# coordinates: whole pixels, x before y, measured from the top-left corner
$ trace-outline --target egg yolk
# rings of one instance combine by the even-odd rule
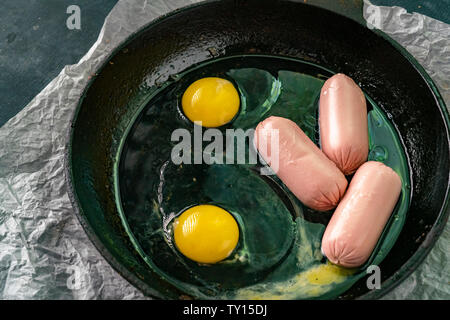
[[[174,222],[174,239],[176,246],[181,253],[190,259],[200,263],[212,264],[220,261],[228,257],[237,245],[239,237],[239,229],[236,221],[232,215],[222,208],[212,205],[200,205],[190,208],[182,213]]]
[[[188,119],[195,123],[200,121],[202,126],[207,127],[218,127],[223,125],[232,120],[239,110],[240,100],[238,92],[232,83],[228,80],[215,77],[207,77],[196,81],[189,86],[184,93],[182,99],[182,108],[184,113]]]

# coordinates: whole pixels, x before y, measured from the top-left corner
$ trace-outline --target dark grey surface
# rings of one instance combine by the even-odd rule
[[[56,77],[65,65],[77,63],[82,56],[86,53],[96,40],[105,18],[118,0],[1,0],[0,5],[0,126],[17,113],[55,77]],[[81,10],[81,30],[69,30],[66,25],[66,21],[69,16],[66,12],[69,5],[78,5]]]

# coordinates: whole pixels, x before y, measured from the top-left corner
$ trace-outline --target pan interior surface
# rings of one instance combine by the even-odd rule
[[[318,121],[318,99],[322,85],[331,72],[312,64],[286,58],[250,55],[217,59],[175,75],[144,103],[142,110],[130,128],[119,149],[120,159],[115,172],[119,210],[125,227],[137,250],[152,269],[188,295],[200,298],[274,299],[335,298],[365,274],[366,266],[354,271],[328,264],[320,251],[321,236],[332,212],[325,214],[305,207],[275,175],[267,176],[260,174],[263,164],[248,157],[253,148],[250,139],[239,141],[236,132],[246,133],[244,139],[252,136],[256,125],[269,116],[287,117],[297,123],[315,143],[319,144]],[[234,215],[240,227],[241,239],[233,255],[217,264],[209,265],[200,264],[183,257],[173,242],[173,222],[186,208],[198,204],[218,205]],[[403,179],[402,195],[377,247],[367,265],[381,262],[397,239],[406,218],[410,194],[409,171],[403,147],[387,117],[369,97],[370,160],[381,161],[394,169]],[[185,118],[179,104],[188,85],[204,77],[218,77],[230,80],[239,89],[241,105],[239,114],[227,125],[216,129],[200,128]],[[190,137],[187,146],[187,161],[174,163],[173,153],[179,141],[173,141],[173,135],[182,130]],[[212,132],[216,134],[214,141],[203,138]],[[201,163],[195,161],[196,153],[201,153]],[[213,155],[215,163],[205,163]],[[245,156],[239,163],[240,151]],[[246,144],[239,149],[238,143]]]
[[[410,195],[407,215],[393,216],[388,225],[400,227],[397,240],[384,242],[391,244],[386,248],[377,247],[385,259],[377,260],[376,254],[370,260],[381,265],[382,289],[369,292],[362,274],[345,288],[341,287],[338,294],[341,299],[380,296],[397,284],[422,261],[442,230],[448,217],[449,147],[448,118],[443,102],[430,79],[409,55],[379,33],[372,32],[354,21],[323,9],[289,1],[227,1],[209,2],[180,11],[165,17],[140,30],[116,51],[98,72],[85,92],[72,125],[71,138],[68,153],[68,168],[73,202],[82,223],[95,245],[116,270],[147,295],[163,298],[183,298],[187,295],[212,297],[218,291],[215,285],[207,286],[209,290],[190,290],[193,279],[168,279],[168,271],[149,267],[151,253],[133,227],[131,231],[124,222],[125,214],[132,214],[121,189],[126,179],[117,173],[124,157],[117,158],[122,145],[124,155],[127,149],[126,136],[133,132],[133,123],[138,123],[149,101],[179,85],[187,85],[189,76],[181,76],[185,71],[204,70],[209,62],[219,73],[218,60],[238,55],[246,63],[240,65],[234,59],[233,66],[221,69],[223,77],[232,69],[254,68],[267,72],[276,79],[281,78],[279,70],[307,75],[313,78],[309,83],[319,83],[334,73],[344,73],[353,78],[364,91],[373,112],[372,123],[375,127],[381,118],[389,124],[384,134],[394,133],[404,155],[410,183],[404,183],[404,195]],[[318,221],[317,215],[298,205],[299,210],[291,210],[293,201],[283,186],[276,181],[254,181],[272,193],[277,205],[284,213],[285,226],[292,225],[292,232],[279,242],[286,250],[263,270],[253,270],[251,282],[248,278],[237,279],[228,291],[244,285],[251,286],[267,278],[266,272],[287,262],[296,239],[295,221],[302,221],[303,225],[323,226],[326,221]],[[385,149],[377,147],[376,139],[385,139],[378,130],[371,144],[373,159],[383,161]],[[166,212],[177,214],[186,206],[197,204],[205,199],[192,197],[191,203],[180,201]],[[299,121],[316,142],[314,115]],[[269,59],[276,57],[275,70],[271,70],[269,63],[259,64],[242,56],[265,56]],[[208,283],[218,283],[217,274],[209,273]],[[317,227],[315,235],[318,240],[322,231]],[[235,170],[244,170],[250,177],[253,171],[243,168]],[[221,202],[211,196],[204,201]],[[157,158],[153,168],[162,168]],[[159,180],[160,174],[157,170],[152,177]],[[174,118],[167,118],[166,125],[174,122]],[[180,121],[184,121],[181,114],[176,114]],[[118,204],[123,205],[125,210],[119,210]],[[231,174],[226,177],[231,179],[237,175]],[[215,174],[225,174],[216,169]],[[241,213],[236,210],[236,220]]]

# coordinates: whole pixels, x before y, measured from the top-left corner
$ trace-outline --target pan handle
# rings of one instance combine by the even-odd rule
[[[332,0],[334,1],[326,0],[302,0],[306,3],[315,6],[321,7],[337,13],[352,19],[356,21],[365,26],[366,22],[363,16],[364,0],[338,0],[340,1]]]

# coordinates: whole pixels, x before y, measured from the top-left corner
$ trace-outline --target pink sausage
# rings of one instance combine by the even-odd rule
[[[362,265],[370,256],[398,200],[401,190],[401,179],[391,168],[380,162],[370,161],[362,165],[356,172],[344,197],[337,207],[326,229],[322,239],[322,253],[333,263],[345,267],[357,267]]]
[[[255,132],[255,145],[263,158],[274,170],[278,176],[296,197],[304,204],[309,207],[319,211],[327,211],[333,209],[338,203],[345,192],[347,185],[347,181],[345,177],[332,161],[329,160],[322,152],[294,122],[288,119],[272,116],[259,123]],[[278,162],[277,169],[275,169],[274,160],[271,153],[273,140],[272,136],[273,130],[277,130],[279,138],[274,141],[278,142]],[[264,148],[265,144],[268,148]]]
[[[352,79],[343,74],[336,74],[325,82],[321,90],[319,112],[319,123],[321,144],[322,150],[338,167],[345,175],[351,174],[363,163],[367,160],[369,146],[367,112],[365,96],[362,91]]]

